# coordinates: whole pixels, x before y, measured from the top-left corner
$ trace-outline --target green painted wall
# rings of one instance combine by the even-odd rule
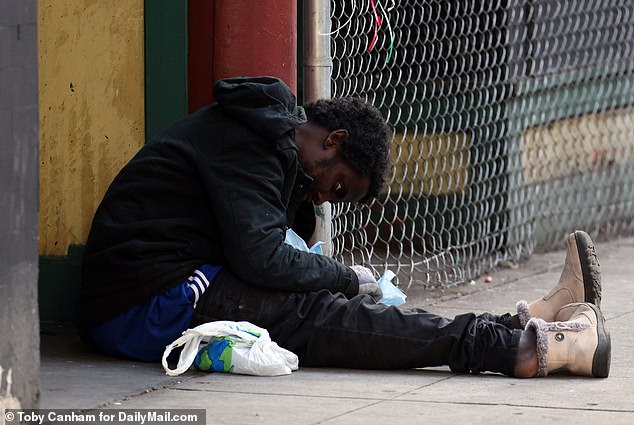
[[[187,1],[159,0],[147,0],[145,4],[145,71],[146,141],[150,139],[169,124],[186,115],[188,111],[187,90]]]

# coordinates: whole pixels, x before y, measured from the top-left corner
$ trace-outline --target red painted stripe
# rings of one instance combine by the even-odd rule
[[[297,0],[258,1],[250,0],[215,1],[215,14],[214,79],[238,76],[247,76],[270,75],[282,78],[295,93],[297,84]]]

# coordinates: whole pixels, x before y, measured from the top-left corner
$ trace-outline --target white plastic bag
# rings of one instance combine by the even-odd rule
[[[256,326],[248,322],[217,321],[203,324],[191,329],[186,330],[183,335],[166,347],[162,360],[163,367],[168,376],[176,376],[186,372],[194,363],[199,370],[216,371],[249,375],[268,376],[286,375],[298,369],[298,357],[293,353],[280,347],[271,340],[267,330]],[[176,369],[170,369],[167,363],[167,359],[172,350],[178,346],[183,346]]]
[[[404,303],[406,299],[406,295],[397,287],[390,281],[396,276],[394,272],[386,269],[383,275],[377,282],[383,294],[382,298],[379,302],[386,305],[398,306]]]

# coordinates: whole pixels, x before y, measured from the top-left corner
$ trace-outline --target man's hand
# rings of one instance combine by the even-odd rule
[[[383,295],[381,290],[377,283],[368,283],[364,284],[359,284],[359,294],[366,294],[371,295],[374,301],[378,302],[382,299]]]
[[[366,294],[371,296],[377,302],[381,299],[383,295],[381,290],[371,270],[362,266],[356,265],[350,267],[357,275],[359,282],[359,294]]]

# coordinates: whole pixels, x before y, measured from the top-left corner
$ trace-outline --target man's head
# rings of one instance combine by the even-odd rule
[[[391,133],[385,121],[377,109],[362,99],[354,98],[337,98],[309,103],[304,106],[308,122],[298,128],[296,138],[299,151],[299,161],[303,168],[315,180],[308,197],[317,205],[326,201],[367,202],[378,195],[385,181],[385,177],[390,165],[390,153]]]

